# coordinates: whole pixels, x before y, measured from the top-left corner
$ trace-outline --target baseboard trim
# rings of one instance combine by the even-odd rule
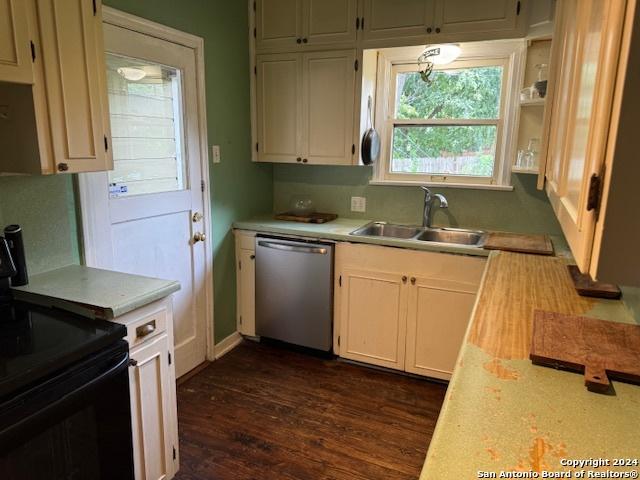
[[[228,353],[236,347],[242,342],[243,338],[241,334],[236,331],[215,345],[214,355],[216,360]]]

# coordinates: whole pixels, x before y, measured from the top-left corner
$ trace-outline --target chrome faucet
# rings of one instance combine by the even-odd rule
[[[431,228],[432,216],[433,209],[436,198],[439,202],[439,208],[448,208],[448,203],[446,199],[443,195],[439,194],[433,194],[426,186],[421,186],[425,193],[424,207],[423,218],[423,227],[427,228]]]

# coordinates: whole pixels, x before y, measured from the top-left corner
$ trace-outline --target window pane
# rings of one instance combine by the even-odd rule
[[[182,190],[186,188],[186,167],[183,156],[180,71],[174,68],[107,53],[107,76],[114,162],[114,170],[109,172],[110,197],[119,197]]]
[[[480,126],[398,126],[394,127],[391,169],[391,173],[404,173],[493,177],[495,158],[497,128],[493,125],[482,125]]]
[[[396,92],[395,119],[499,119],[503,67],[499,66],[488,67],[475,67],[460,69],[434,70],[431,76],[432,82],[428,84],[423,81],[418,72],[408,72],[398,73],[396,77]]]

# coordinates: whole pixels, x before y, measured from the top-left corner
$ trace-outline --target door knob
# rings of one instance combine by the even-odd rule
[[[197,212],[195,212],[192,217],[192,220],[195,224],[203,219],[203,215],[201,213]]]
[[[202,241],[204,242],[206,240],[206,236],[205,234],[200,232],[196,232],[193,237],[194,244],[195,243]]]

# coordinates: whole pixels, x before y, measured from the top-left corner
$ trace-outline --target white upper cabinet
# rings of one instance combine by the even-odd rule
[[[303,4],[302,0],[256,0],[256,42],[257,48],[284,48],[294,46],[302,37],[302,14]]]
[[[513,32],[517,30],[519,16],[523,7],[521,0],[483,0],[479,1],[457,0],[439,0],[437,6],[435,32],[444,34],[461,33],[484,33]]]
[[[261,51],[277,50],[282,51],[294,51],[308,47],[333,45],[350,46],[355,46],[357,27],[357,0],[256,0],[256,19],[255,24],[256,50]]]
[[[81,172],[113,169],[109,145],[110,140],[101,8],[99,1],[85,0],[39,0],[37,4],[46,91],[51,124],[50,129],[55,167],[59,172]]]
[[[384,0],[364,0],[364,15],[363,40],[391,39],[424,36],[434,31],[436,0],[398,0],[394,1]]]
[[[302,142],[302,58],[300,54],[290,53],[289,54],[259,55],[257,59],[257,112],[258,160],[268,162],[295,162],[297,158],[301,159],[303,147]]]
[[[353,134],[355,93],[355,51],[333,51],[303,54],[303,99],[304,125],[303,162],[314,164],[350,164],[353,156]]]
[[[32,61],[31,44],[27,14],[26,10],[27,2],[23,0],[0,0],[0,81],[32,84],[34,80]]]
[[[355,50],[340,51],[257,55],[257,78],[256,82],[257,116],[257,161],[268,162],[311,164],[352,164],[353,151],[355,72]]]

